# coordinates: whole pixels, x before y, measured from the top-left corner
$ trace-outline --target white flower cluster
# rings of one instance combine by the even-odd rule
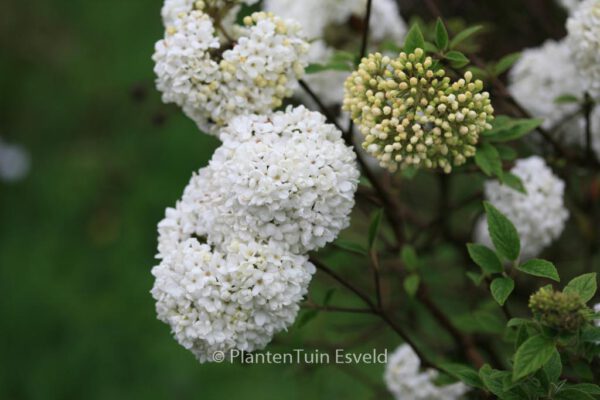
[[[572,103],[562,104],[557,104],[554,99],[564,95],[574,95],[579,98],[583,98],[585,87],[578,74],[577,69],[572,62],[568,43],[564,40],[560,41],[548,40],[542,46],[524,50],[520,58],[514,65],[509,74],[510,85],[509,90],[512,96],[516,98],[524,108],[537,117],[544,118],[544,127],[549,129],[569,115],[577,110],[578,106]]]
[[[152,293],[157,302],[156,308],[159,319],[169,324],[178,342],[196,356],[200,362],[212,361],[211,355],[218,350],[226,353],[234,348],[244,351],[251,351],[264,348],[275,333],[285,329],[293,323],[299,308],[299,302],[305,294],[315,267],[307,261],[308,257],[296,255],[282,250],[279,246],[251,243],[243,244],[234,241],[222,251],[212,249],[209,245],[200,243],[197,238],[191,237],[178,243],[173,251],[161,256],[163,261],[151,271],[156,279]]]
[[[230,49],[225,49],[216,35],[214,22],[208,14],[200,10],[194,10],[186,14],[181,14],[167,30],[164,39],[157,43],[154,57],[157,88],[162,92],[163,101],[181,106],[185,114],[195,121],[202,130],[212,134],[236,116],[251,113],[267,113],[280,106],[284,98],[292,95],[307,63],[306,56],[310,45],[302,38],[300,25],[290,20],[284,20],[267,13],[255,13],[244,19],[245,27],[239,27],[236,44]]]
[[[354,205],[354,194],[357,188],[359,173],[355,163],[355,153],[345,145],[340,131],[326,122],[321,114],[299,107],[269,116],[247,116],[238,118],[222,131],[221,138],[224,143],[216,152],[209,165],[214,170],[214,180],[219,183],[219,191],[215,193],[217,200],[211,207],[213,214],[211,229],[216,241],[226,241],[235,236],[245,240],[255,238],[275,240],[291,251],[301,253],[317,249],[334,240],[340,231],[349,225],[349,215]]]
[[[9,144],[5,142],[0,137],[0,180],[8,182],[15,182],[24,178],[28,173],[30,166],[30,159],[29,155],[25,149],[19,145]]]
[[[330,59],[336,49],[327,43],[326,36],[327,28],[346,22],[353,16],[363,18],[366,11],[367,0],[265,0],[264,9],[280,16],[297,20],[303,27],[303,31],[309,39],[314,39],[309,54],[309,60],[314,63],[322,63]],[[392,0],[373,0],[372,4],[370,30],[370,38],[376,42],[388,40],[398,43],[402,40],[407,30],[406,22],[401,18],[396,1]],[[319,97],[324,104],[333,106],[342,102],[343,98],[343,83],[350,73],[345,71],[329,70],[308,75],[304,78],[311,88]],[[304,101],[311,103],[310,99],[301,92],[297,93]]]
[[[397,400],[453,400],[460,399],[468,390],[467,386],[461,383],[457,383],[445,386],[437,386],[433,383],[438,376],[437,371],[430,369],[420,373],[420,360],[411,347],[404,343],[391,354],[386,366],[384,378],[388,389]]]
[[[230,20],[234,19],[239,11],[241,4],[251,5],[257,3],[259,0],[182,0],[165,0],[164,4],[161,11],[164,26],[167,28],[174,25],[177,19],[195,9],[204,9],[208,8],[222,12],[222,9],[226,11],[225,19]]]
[[[348,224],[359,176],[354,153],[345,145],[339,130],[325,122],[324,116],[303,107],[289,109],[266,116],[238,116],[219,134],[223,144],[215,153],[209,165],[193,176],[176,207],[167,209],[166,217],[159,225],[159,265],[153,269],[156,280],[152,293],[156,300],[159,318],[170,325],[178,341],[193,352],[201,362],[210,361],[210,354],[217,350],[226,352],[232,349],[250,351],[264,347],[274,334],[288,327],[294,320],[298,310],[298,303],[306,292],[314,268],[304,254],[333,240]]]
[[[600,89],[600,0],[563,0],[564,6],[574,12],[567,22],[569,34],[565,39],[559,41],[549,40],[540,47],[525,50],[509,74],[509,91],[522,106],[534,116],[544,119],[543,127],[547,129],[562,143],[581,146],[585,144],[586,121],[584,115],[579,111],[587,91],[593,96],[599,96]],[[592,148],[600,158],[600,107],[596,106],[591,116]],[[565,95],[574,96],[580,103],[563,103],[554,101],[559,97]]]
[[[595,96],[600,96],[600,0],[584,0],[572,14],[567,23],[568,34],[567,39],[572,52],[575,64],[590,93]]]
[[[561,235],[569,215],[564,203],[564,183],[561,179],[554,175],[543,159],[535,155],[526,159],[518,160],[511,172],[521,179],[527,193],[523,194],[496,181],[488,181],[485,186],[485,198],[509,218],[515,226],[521,239],[521,259],[533,258]],[[476,228],[475,236],[477,241],[491,246],[486,218],[482,217]]]

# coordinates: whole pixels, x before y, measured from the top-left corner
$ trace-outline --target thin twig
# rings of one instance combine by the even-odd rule
[[[332,115],[330,111],[327,107],[321,100],[317,94],[311,89],[307,82],[303,80],[299,80],[299,83],[302,88],[311,98],[317,105],[323,114],[327,119],[331,123],[335,125],[337,129],[343,132],[344,130],[338,123],[336,118]]]
[[[328,306],[320,305],[312,303],[304,303],[301,308],[314,309],[326,312],[354,313],[373,314],[373,310],[369,308],[354,308],[346,307],[332,306]]]

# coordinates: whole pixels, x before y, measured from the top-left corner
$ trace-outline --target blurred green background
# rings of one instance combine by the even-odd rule
[[[374,393],[356,372],[326,366],[312,369],[284,366],[201,365],[171,337],[168,327],[156,320],[153,301],[149,293],[153,279],[149,271],[155,262],[156,224],[163,216],[165,207],[174,204],[193,171],[206,164],[218,141],[198,133],[193,123],[173,107],[163,106],[153,86],[152,55],[154,42],[162,36],[160,14],[161,0],[113,0],[93,1],[71,0],[3,0],[0,10],[0,137],[23,145],[31,152],[32,168],[28,178],[17,184],[0,184],[0,399],[93,399],[238,398],[275,399],[364,398]],[[284,341],[307,344],[302,329],[280,337],[274,347]],[[379,381],[384,367],[376,366],[362,371]],[[312,336],[321,337],[321,324],[311,321]],[[446,278],[442,273],[438,278],[443,283]]]

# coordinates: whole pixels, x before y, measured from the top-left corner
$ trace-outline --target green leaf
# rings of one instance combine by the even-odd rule
[[[505,160],[510,161],[515,159],[519,156],[518,155],[517,151],[511,147],[504,145],[499,145],[495,147],[498,151],[502,160]]]
[[[494,73],[496,76],[500,75],[507,70],[520,58],[521,54],[520,52],[515,52],[517,53],[512,53],[507,55],[503,57],[495,64],[494,69]]]
[[[335,288],[330,288],[326,293],[323,300],[323,305],[325,306],[329,305],[330,302],[336,290]]]
[[[383,209],[379,209],[373,215],[369,229],[368,242],[368,249],[370,252],[373,248],[376,239],[379,232],[381,221],[383,214]]]
[[[465,66],[470,62],[468,58],[462,53],[458,51],[452,50],[450,51],[444,55],[445,58],[450,61],[452,66],[456,68],[461,68]]]
[[[435,30],[435,35],[436,33],[435,41],[438,49],[442,51],[446,50],[448,45],[449,40],[448,33],[444,24],[440,17],[437,19]]]
[[[503,268],[500,260],[494,251],[483,245],[470,243],[467,246],[468,252],[472,260],[482,269],[485,274],[503,273]]]
[[[560,282],[558,272],[554,264],[548,261],[539,259],[532,259],[517,267],[518,270],[527,274],[534,276],[546,278],[551,279],[555,281]]]
[[[407,53],[412,53],[418,48],[425,49],[425,40],[420,28],[419,24],[414,23],[406,36],[404,44],[404,51]]]
[[[401,251],[401,259],[405,267],[410,271],[416,271],[419,267],[419,262],[417,254],[413,246],[409,245],[404,245]]]
[[[300,328],[304,327],[307,324],[315,318],[316,318],[319,312],[320,311],[316,309],[312,309],[306,311],[298,318],[297,327]]]
[[[492,123],[493,129],[483,132],[483,136],[492,141],[499,142],[505,142],[518,139],[529,133],[541,125],[544,120],[539,118],[527,119],[515,119],[504,116],[500,116]]]
[[[484,204],[487,216],[488,228],[491,239],[497,251],[503,256],[509,260],[516,260],[520,253],[520,240],[516,229],[510,220],[505,216],[490,203],[485,201]]]
[[[335,70],[336,71],[351,71],[354,69],[350,65],[344,62],[332,62],[325,64],[320,64],[316,63],[310,64],[305,68],[305,74],[313,74],[325,71]]]
[[[471,271],[467,271],[469,272],[466,272],[467,277],[476,285],[474,286],[479,286],[482,282],[484,280],[485,276],[484,274],[475,273]]]
[[[503,381],[507,374],[507,372],[502,371],[493,369],[487,363],[479,369],[479,375],[484,384],[485,388],[495,395],[501,398],[501,397],[504,392]]]
[[[562,104],[579,103],[580,99],[576,96],[571,94],[564,94],[560,96],[559,96],[554,99],[554,103],[558,104]]]
[[[491,176],[493,175],[501,177],[503,175],[502,164],[499,152],[497,150],[494,146],[488,143],[483,143],[479,148],[478,146],[475,156],[475,162],[486,175]]]
[[[462,364],[454,363],[442,363],[439,367],[444,371],[450,375],[460,380],[469,386],[478,388],[483,389],[484,385],[477,371],[470,367]]]
[[[484,27],[480,25],[478,25],[466,29],[460,32],[451,40],[450,44],[450,48],[454,49],[458,45],[467,39],[481,31]]]
[[[364,246],[357,243],[342,240],[338,240],[334,242],[334,246],[335,246],[343,250],[361,255],[365,256],[369,255],[367,250]]]
[[[584,328],[584,329],[581,334],[581,340],[585,342],[592,343],[596,343],[600,342],[600,327],[592,326],[591,326]]]
[[[564,293],[575,293],[579,294],[583,302],[586,303],[593,298],[597,290],[597,273],[588,273],[577,277],[571,280],[564,289]]]
[[[519,177],[511,173],[507,172],[505,173],[503,173],[503,174],[500,178],[501,183],[506,185],[515,190],[523,194],[527,194],[526,190],[522,181]]]
[[[499,305],[503,306],[507,299],[514,289],[514,282],[511,278],[505,277],[499,277],[494,279],[490,285],[491,294]]]
[[[568,388],[563,389],[552,398],[558,400],[594,400],[593,396],[584,392],[580,391],[576,389]]]
[[[412,274],[408,276],[404,280],[403,284],[405,289],[407,293],[410,297],[414,297],[416,294],[418,290],[420,282],[420,277],[416,274]]]
[[[507,323],[507,327],[516,327],[524,325],[527,325],[531,323],[531,321],[527,319],[515,317],[516,318],[511,318]]]
[[[562,373],[562,363],[560,353],[555,349],[551,357],[548,361],[543,367],[544,372],[549,382],[553,383],[558,381]]]
[[[568,386],[569,389],[574,389],[588,394],[595,395],[600,395],[600,386],[597,385],[592,383],[576,383],[578,384],[573,384]]]
[[[513,376],[513,381],[516,381],[540,369],[543,365],[547,363],[553,355],[555,351],[555,347],[554,342],[540,335],[536,335],[526,340],[517,350],[514,357]]]

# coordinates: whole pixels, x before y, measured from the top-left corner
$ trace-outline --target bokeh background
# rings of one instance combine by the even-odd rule
[[[23,181],[10,184],[0,182],[0,399],[238,399],[364,398],[385,395],[370,387],[368,379],[379,380],[384,367],[375,366],[356,371],[328,366],[309,368],[283,366],[201,365],[171,337],[167,326],[156,320],[150,291],[156,242],[156,223],[162,218],[165,207],[174,204],[193,171],[206,164],[218,141],[200,133],[177,108],[162,105],[158,94],[153,88],[152,55],[154,42],[162,36],[160,14],[161,0],[3,0],[0,6],[0,138],[26,146],[31,156],[31,171]],[[490,28],[481,52],[494,59],[525,46],[539,45],[546,37],[561,37],[565,15],[552,1],[451,1],[440,7],[447,16],[461,16],[469,24],[484,22]],[[273,346],[303,345],[326,336],[321,317],[287,334],[280,335]],[[418,16],[431,21],[431,13],[421,1],[400,1],[405,20]],[[352,330],[358,319],[340,319],[339,329],[326,334],[332,337]],[[384,332],[376,344],[383,348],[390,342]],[[340,266],[351,262],[351,258],[335,260]],[[438,335],[433,327],[430,336]]]

